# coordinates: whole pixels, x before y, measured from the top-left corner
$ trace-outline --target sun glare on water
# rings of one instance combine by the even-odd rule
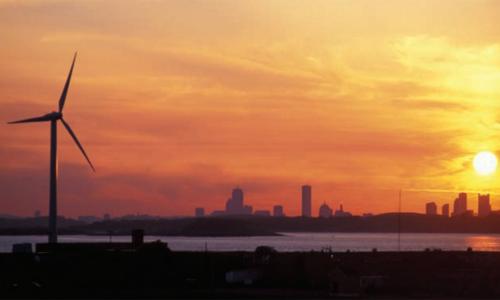
[[[496,170],[497,166],[497,160],[496,155],[489,151],[482,151],[478,153],[474,156],[473,162],[473,166],[475,170],[479,175],[483,175],[484,176],[493,174]]]

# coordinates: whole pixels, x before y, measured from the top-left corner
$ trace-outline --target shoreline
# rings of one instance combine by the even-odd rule
[[[466,235],[493,235],[500,236],[500,231],[444,231],[440,232],[420,231],[400,231],[402,232],[394,231],[347,231],[333,230],[331,231],[282,231],[264,234],[229,234],[225,235],[209,234],[202,234],[198,235],[194,234],[166,233],[145,233],[145,236],[172,237],[207,237],[211,238],[224,237],[262,237],[285,236],[288,234],[368,234],[396,234],[400,233],[402,235],[408,234],[437,235],[457,234]],[[47,236],[49,232],[45,231],[20,230],[5,231],[0,230],[0,236]],[[64,231],[57,234],[60,236],[110,236],[110,233],[101,233]],[[112,236],[130,236],[130,233],[126,232],[111,233]]]
[[[216,252],[239,251],[253,251],[260,246],[267,246],[275,248],[278,252],[295,252],[324,251],[329,249],[335,252],[370,252],[374,251],[383,252],[389,252],[398,250],[419,252],[427,250],[458,251],[464,251],[470,248],[474,251],[500,252],[500,235],[494,234],[428,234],[422,233],[402,235],[402,242],[400,247],[398,243],[397,235],[392,233],[314,233],[298,233],[280,232],[281,236],[208,237],[144,235],[144,242],[161,241],[167,243],[170,248],[175,251],[212,251]],[[130,235],[60,235],[60,243],[122,243],[131,241]],[[10,253],[14,244],[28,243],[34,245],[38,243],[45,243],[48,238],[44,235],[19,235],[15,236],[0,236],[0,251],[4,253]]]

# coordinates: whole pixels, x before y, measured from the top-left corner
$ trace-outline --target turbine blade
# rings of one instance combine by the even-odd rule
[[[8,124],[26,123],[37,122],[42,122],[51,121],[53,117],[45,115],[43,116],[37,117],[25,119],[14,121],[8,122]]]
[[[59,112],[62,112],[66,99],[67,94],[69,87],[75,63],[77,54],[77,52],[75,52],[71,67],[66,81],[59,101]]]
[[[62,122],[65,127],[79,148],[89,164],[93,171],[95,172],[95,169],[85,151],[72,130],[69,124],[63,119],[61,119]]]

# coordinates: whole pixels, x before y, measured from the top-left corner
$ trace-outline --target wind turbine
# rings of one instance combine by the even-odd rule
[[[60,120],[68,132],[73,139],[94,172],[96,171],[85,151],[68,123],[63,118],[63,110],[66,99],[77,54],[75,52],[69,73],[59,100],[59,108],[57,112],[56,111],[37,117],[10,122],[7,123],[10,124],[40,122],[50,122],[51,133],[50,138],[50,183],[49,206],[49,237],[48,239],[49,243],[57,243],[57,122]]]

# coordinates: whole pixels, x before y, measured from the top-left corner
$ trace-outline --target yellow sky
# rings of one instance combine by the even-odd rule
[[[499,2],[479,0],[421,1],[400,0],[274,1],[0,1],[0,119],[5,121],[38,115],[54,110],[75,49],[79,54],[65,114],[98,169],[93,175],[65,132],[60,131],[60,212],[67,215],[135,212],[167,215],[191,214],[195,206],[204,206],[209,210],[222,208],[231,188],[238,185],[245,189],[247,201],[260,209],[270,209],[273,204],[283,204],[287,214],[298,214],[301,183],[313,184],[314,212],[324,201],[336,207],[341,203],[354,213],[394,211],[397,206],[397,189],[404,188],[404,210],[421,212],[426,201],[451,202],[457,190],[500,192],[499,176],[478,177],[471,168],[472,155],[481,150],[499,151],[498,116],[500,85]],[[30,215],[36,208],[46,212],[48,188],[48,124],[0,126],[0,185],[3,195],[0,211]],[[500,208],[494,195],[493,208]],[[475,193],[470,204],[476,208]]]

